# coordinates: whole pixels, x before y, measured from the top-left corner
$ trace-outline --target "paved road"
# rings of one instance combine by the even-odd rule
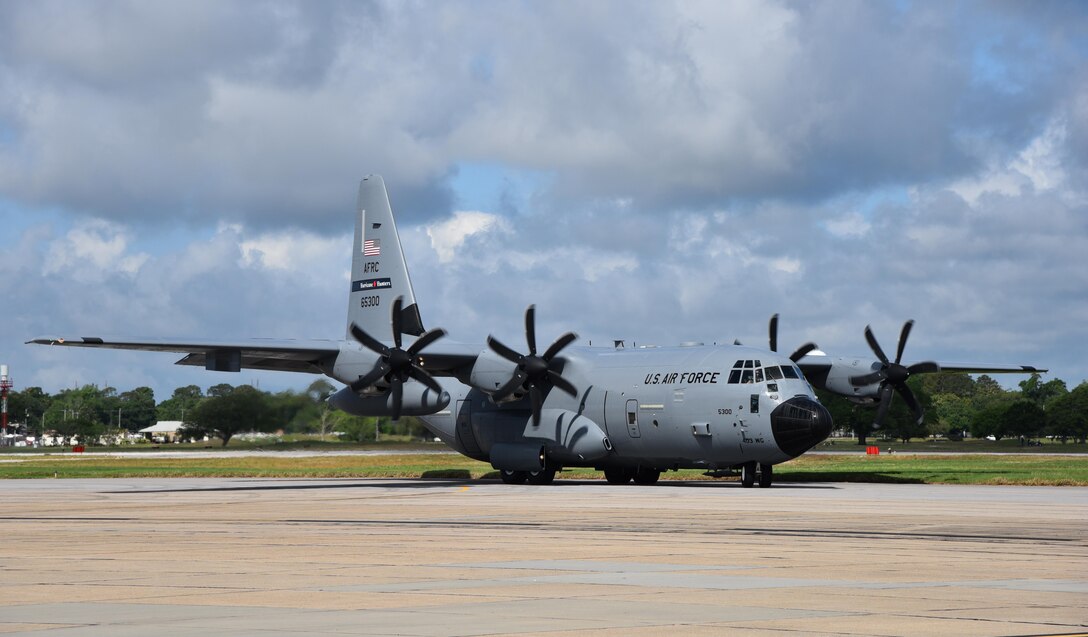
[[[616,635],[1034,635],[1085,632],[1088,619],[1088,488],[1053,488],[846,484],[781,484],[770,490],[742,489],[734,483],[670,483],[649,488],[565,481],[549,487],[420,480],[119,479],[6,481],[2,485],[0,564],[0,633],[97,636],[225,634],[236,635]]]

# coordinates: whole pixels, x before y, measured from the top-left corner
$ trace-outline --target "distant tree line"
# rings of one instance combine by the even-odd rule
[[[1019,390],[1005,390],[991,377],[983,374],[976,379],[965,373],[922,374],[911,378],[907,382],[925,411],[923,422],[919,424],[897,395],[880,431],[873,431],[874,409],[856,405],[827,392],[819,392],[821,401],[828,407],[837,428],[852,430],[863,444],[866,437],[876,435],[905,440],[930,436],[940,436],[955,440],[968,435],[978,438],[1017,438],[1026,441],[1048,435],[1064,443],[1070,440],[1083,443],[1088,437],[1088,381],[1070,391],[1062,379],[1054,379],[1044,382],[1037,373],[1019,383]]]
[[[237,434],[247,432],[313,433],[327,436],[337,433],[341,439],[359,442],[372,441],[383,435],[409,436],[417,439],[429,436],[419,419],[407,416],[394,423],[389,418],[360,418],[330,408],[325,400],[336,388],[327,381],[319,378],[303,391],[265,392],[248,385],[217,384],[204,391],[196,384],[177,388],[169,398],[157,403],[152,388],[142,387],[120,393],[115,388],[90,385],[49,394],[35,386],[9,394],[9,422],[26,424],[28,434],[38,434],[48,431],[68,442],[108,439],[124,432],[136,432],[159,421],[180,421],[184,423],[183,437],[200,438],[207,436],[217,438],[225,445]]]
[[[324,399],[336,389],[327,381],[319,378],[303,391],[264,392],[248,385],[215,384],[205,393],[196,384],[177,388],[170,397],[157,404],[151,387],[140,387],[119,394],[115,388],[87,385],[50,395],[37,386],[14,392],[9,396],[9,419],[14,422],[25,420],[30,432],[51,431],[66,440],[96,440],[113,432],[135,432],[160,420],[185,422],[184,434],[195,438],[216,437],[225,445],[239,432],[338,433],[342,439],[360,442],[374,440],[382,434],[421,437],[428,435],[420,420],[408,416],[395,423],[387,418],[359,418],[330,408]],[[992,378],[983,374],[977,380],[966,374],[945,373],[915,376],[907,381],[926,412],[922,424],[917,424],[902,400],[896,397],[880,432],[871,428],[876,409],[856,405],[831,393],[819,392],[821,400],[831,412],[837,428],[853,432],[862,444],[868,436],[878,435],[906,440],[936,435],[958,440],[964,436],[1031,439],[1046,435],[1064,441],[1084,442],[1088,436],[1088,381],[1070,391],[1060,378],[1044,382],[1037,373],[1019,383],[1019,390],[1005,390]]]

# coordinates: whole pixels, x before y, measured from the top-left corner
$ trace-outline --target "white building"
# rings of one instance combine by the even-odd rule
[[[153,442],[174,442],[177,438],[178,430],[182,428],[184,424],[183,421],[160,421],[153,425],[139,430],[139,433],[144,435],[147,439]]]

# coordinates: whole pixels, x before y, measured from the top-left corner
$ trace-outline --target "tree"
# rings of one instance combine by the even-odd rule
[[[963,398],[969,398],[973,396],[976,390],[976,383],[968,373],[950,373],[928,374],[921,376],[921,387],[931,395],[951,394]]]
[[[1008,435],[1004,428],[1004,414],[1006,410],[1006,406],[998,403],[977,411],[973,415],[970,426],[970,431],[972,436],[978,438],[983,438],[993,436],[995,440],[999,440]]]
[[[1008,406],[1004,411],[1001,417],[1001,430],[1010,436],[1017,436],[1023,438],[1031,438],[1037,436],[1043,429],[1045,425],[1045,414],[1041,406],[1030,400],[1021,399]]]
[[[9,414],[13,420],[24,420],[27,427],[27,433],[38,431],[42,429],[43,417],[52,402],[53,398],[39,387],[29,387],[21,391],[12,392],[9,396]]]
[[[933,411],[937,422],[933,431],[954,440],[959,440],[970,427],[973,414],[973,410],[970,399],[951,393],[941,393],[933,396]]]
[[[201,387],[194,385],[176,388],[171,397],[158,404],[156,412],[157,421],[186,421],[188,415],[194,410],[204,397]]]
[[[111,413],[117,413],[113,405],[118,399],[113,387],[98,388],[92,384],[78,388],[62,390],[51,402],[45,414],[47,428],[55,430],[66,442],[75,437],[80,436],[80,442],[93,443],[96,439],[90,437],[96,429],[99,433],[104,429],[104,425],[110,422]]]
[[[1053,379],[1045,383],[1041,383],[1041,378],[1039,374],[1033,373],[1029,378],[1019,383],[1023,398],[1034,403],[1040,407],[1045,407],[1046,404],[1059,396],[1068,393],[1065,383],[1060,379]]]
[[[153,391],[150,387],[144,386],[120,394],[119,415],[119,425],[130,431],[137,431],[155,423],[157,416],[157,411]]]
[[[1070,438],[1083,443],[1088,437],[1088,382],[1085,382],[1066,394],[1055,399],[1050,404],[1046,412],[1047,433],[1057,437],[1064,443]]]
[[[235,434],[245,431],[268,431],[275,427],[276,422],[267,401],[267,395],[251,386],[245,385],[234,387],[227,385],[218,385],[209,390],[209,396],[195,408],[181,432],[183,436],[198,436],[209,435],[220,438],[224,447]]]

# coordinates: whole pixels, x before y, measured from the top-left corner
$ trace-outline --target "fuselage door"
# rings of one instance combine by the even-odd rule
[[[639,438],[641,436],[638,423],[638,401],[634,399],[626,401],[626,421],[630,437],[635,438]]]
[[[465,450],[466,455],[477,459],[485,457],[473,431],[471,417],[471,400],[458,400],[456,404],[457,411],[456,418],[456,434],[457,440]]]

